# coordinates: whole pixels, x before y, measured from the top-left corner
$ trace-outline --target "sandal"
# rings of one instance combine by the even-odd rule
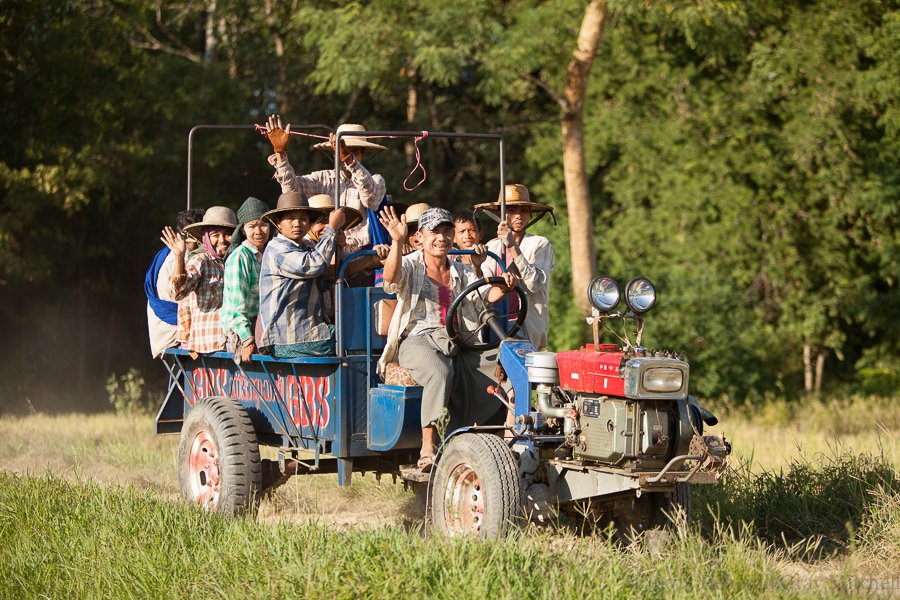
[[[432,453],[431,455],[423,455],[418,459],[417,464],[418,469],[423,473],[429,473],[433,466],[435,457]]]

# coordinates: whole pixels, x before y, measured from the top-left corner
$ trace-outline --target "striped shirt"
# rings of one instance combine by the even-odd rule
[[[373,175],[357,160],[351,165],[345,167],[351,174],[350,179],[342,178],[340,205],[358,210],[362,216],[362,221],[355,227],[346,231],[347,246],[345,250],[348,254],[361,249],[371,243],[368,224],[368,209],[377,210],[386,193],[386,185],[383,177],[377,174]],[[287,160],[281,162],[277,161],[276,155],[271,155],[268,160],[276,169],[275,179],[281,184],[282,192],[300,191],[308,197],[319,194],[327,194],[334,197],[335,173],[333,169],[314,172],[308,175],[296,176],[293,168]]]
[[[185,274],[171,276],[170,281],[170,294],[177,300],[185,300],[184,310],[189,314],[190,322],[187,344],[189,349],[199,353],[208,353],[223,350],[225,338],[220,323],[220,311],[222,306],[224,282],[224,265],[222,261],[214,259],[205,252],[194,256],[187,262]],[[183,307],[179,305],[179,318],[181,318]]]
[[[399,282],[395,283],[384,282],[384,292],[395,294],[398,302],[390,323],[386,344],[377,368],[378,374],[383,376],[389,363],[397,362],[401,337],[403,332],[415,330],[414,315],[419,304],[427,278],[423,252],[418,251],[403,257]],[[473,335],[465,333],[474,331],[478,328],[479,315],[484,307],[489,305],[484,299],[492,286],[485,286],[479,289],[480,300],[476,300],[477,295],[473,293],[460,303],[457,314],[457,329],[467,341],[473,340]],[[454,299],[467,287],[481,278],[471,266],[454,261],[449,263],[451,271],[451,281],[449,286]]]
[[[257,346],[286,345],[326,340],[332,336],[323,318],[321,298],[315,279],[326,273],[335,250],[336,231],[329,226],[322,233],[319,241],[314,244],[306,239],[301,246],[279,233],[267,246],[263,254],[259,285],[260,296],[259,317],[261,321],[262,339],[257,341]]]
[[[227,258],[225,267],[223,304],[220,317],[222,330],[226,333],[233,331],[242,341],[252,337],[254,333],[250,322],[259,314],[259,283],[262,254],[255,245],[246,240]]]

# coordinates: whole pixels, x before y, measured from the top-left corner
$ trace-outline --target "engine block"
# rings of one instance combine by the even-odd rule
[[[619,467],[648,468],[652,469],[661,468],[677,454],[686,454],[694,434],[690,420],[687,400],[646,400],[642,401],[591,394],[577,395],[575,404],[579,417],[578,443],[574,450],[574,457],[597,461]]]

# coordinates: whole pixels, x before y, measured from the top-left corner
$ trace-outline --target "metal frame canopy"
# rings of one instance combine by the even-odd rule
[[[505,220],[505,141],[502,135],[496,134],[463,133],[453,132],[405,131],[365,131],[360,133],[354,132],[337,132],[335,138],[335,152],[334,156],[335,180],[334,201],[336,209],[341,207],[340,196],[342,179],[341,175],[340,142],[343,137],[356,138],[386,137],[391,138],[418,138],[417,143],[427,138],[446,138],[495,140],[499,142],[500,175],[500,220]],[[336,269],[340,268],[342,257],[338,256],[336,260]]]
[[[257,130],[257,125],[199,125],[192,128],[188,137],[188,154],[187,159],[188,163],[187,182],[187,209],[192,209],[193,171],[193,146],[194,134],[199,130]],[[327,125],[321,124],[306,124],[304,125],[291,126],[292,130],[301,130],[324,129],[334,134],[334,129]]]

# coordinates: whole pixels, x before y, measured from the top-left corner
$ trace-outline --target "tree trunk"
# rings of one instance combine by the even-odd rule
[[[411,131],[416,130],[413,126],[416,121],[417,104],[416,73],[415,69],[408,69],[408,76],[407,113],[407,119],[408,129]],[[408,138],[405,142],[405,152],[407,167],[412,168],[415,157],[415,145],[413,139]]]
[[[818,394],[821,390],[823,376],[824,372],[825,362],[829,350],[820,348],[816,358],[815,373],[815,392]]]
[[[216,29],[217,17],[216,13],[217,9],[217,0],[210,0],[207,11],[205,29],[204,64],[212,64],[215,60],[217,45]]]
[[[812,355],[812,349],[810,343],[805,343],[803,349],[804,377],[804,387],[807,394],[811,393],[813,390],[813,378]]]
[[[587,7],[578,38],[577,45],[567,69],[562,124],[564,175],[569,225],[573,291],[577,305],[583,315],[588,315],[590,308],[587,292],[590,281],[597,275],[597,262],[593,234],[593,221],[591,200],[584,151],[584,101],[591,68],[601,38],[606,15],[606,0],[593,0]]]

